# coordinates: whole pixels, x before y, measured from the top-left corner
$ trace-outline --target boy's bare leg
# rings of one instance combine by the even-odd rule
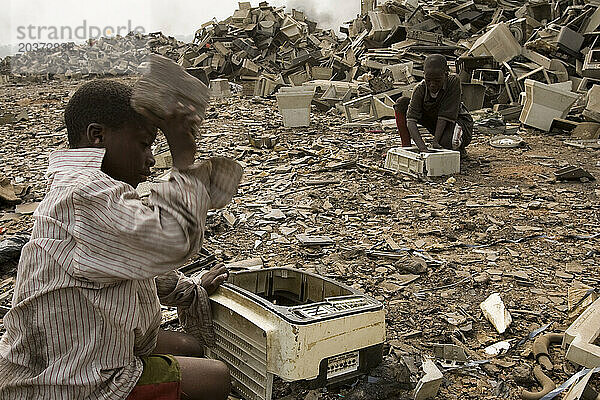
[[[157,344],[154,351],[155,354],[166,354],[175,356],[198,357],[203,357],[204,353],[203,347],[201,345],[194,337],[185,333],[162,330],[159,330],[157,341]]]
[[[230,394],[231,388],[230,376],[228,367],[222,361],[201,358],[181,357],[175,357],[179,363],[182,377],[181,383],[182,397],[183,400],[226,400]]]
[[[230,374],[227,366],[222,361],[201,358],[203,354],[203,349],[199,342],[192,336],[184,333],[160,330],[158,336],[154,354],[167,354],[175,356],[180,366],[182,380],[181,385],[184,400],[223,400],[227,399],[231,389]]]

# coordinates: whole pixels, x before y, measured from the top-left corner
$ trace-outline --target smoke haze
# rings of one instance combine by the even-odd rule
[[[0,13],[0,52],[6,52],[24,41],[18,34],[20,27],[55,27],[68,26],[74,28],[81,25],[84,20],[87,24],[101,27],[125,25],[130,21],[135,26],[142,26],[146,32],[161,31],[169,36],[191,37],[200,25],[214,18],[222,20],[232,15],[238,7],[238,0],[203,1],[193,0],[172,0],[168,2],[157,0],[105,0],[101,2],[86,2],[83,8],[79,0],[55,0],[51,1],[41,0],[0,0],[4,12]],[[268,2],[274,6],[285,6],[288,13],[294,8],[304,11],[309,19],[316,20],[321,28],[334,29],[337,34],[343,22],[353,19],[360,11],[360,0],[272,0]],[[28,37],[27,42],[37,41],[43,43],[44,37],[32,39]],[[258,6],[259,0],[251,0],[252,6]]]
[[[360,12],[360,0],[324,0],[320,1],[312,0],[290,0],[280,2],[286,6],[286,10],[289,11],[293,8],[304,11],[306,16],[310,19],[315,20],[324,28],[332,28],[339,34],[339,28],[344,23],[356,17]]]

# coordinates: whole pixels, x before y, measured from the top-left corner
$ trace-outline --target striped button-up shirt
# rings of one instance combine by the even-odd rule
[[[142,371],[140,356],[151,354],[155,346],[161,317],[155,277],[172,271],[197,252],[201,243],[207,210],[226,205],[235,193],[241,177],[241,167],[231,160],[216,158],[184,172],[173,170],[170,181],[155,186],[146,205],[142,204],[133,187],[110,177],[100,170],[105,150],[87,148],[57,151],[50,155],[48,174],[49,183],[47,195],[34,214],[34,225],[31,240],[23,249],[19,265],[11,310],[4,317],[6,332],[0,341],[0,399],[125,399],[134,387]]]

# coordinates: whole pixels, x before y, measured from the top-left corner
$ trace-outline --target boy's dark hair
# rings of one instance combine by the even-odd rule
[[[82,85],[73,95],[65,108],[64,117],[68,136],[69,148],[77,148],[81,143],[81,139],[86,133],[88,126],[92,123],[98,123],[114,129],[119,128],[129,123],[138,121],[141,117],[130,105],[132,93],[132,88],[121,83],[109,80],[95,80]]]

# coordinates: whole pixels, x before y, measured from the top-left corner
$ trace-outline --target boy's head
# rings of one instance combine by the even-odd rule
[[[154,165],[154,159],[150,148],[156,137],[157,128],[151,124],[142,116],[134,111],[130,104],[132,88],[114,81],[106,80],[96,80],[82,85],[71,98],[66,107],[64,116],[68,134],[69,146],[73,148],[93,147],[106,149],[101,170],[113,178],[130,184],[134,187],[146,179],[150,172],[149,168]]]
[[[424,63],[424,76],[427,87],[430,92],[435,95],[444,87],[447,79],[449,70],[446,58],[442,55],[438,54],[434,54],[427,57]]]

